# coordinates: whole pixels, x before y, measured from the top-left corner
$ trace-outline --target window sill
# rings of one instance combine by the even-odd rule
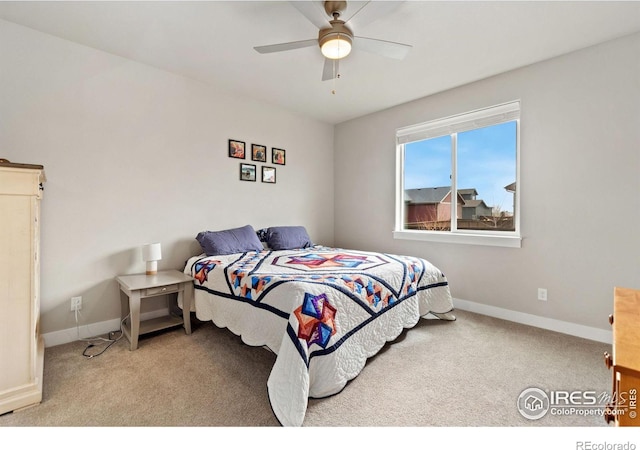
[[[507,236],[503,235],[497,235],[462,233],[439,232],[427,231],[415,231],[402,230],[393,232],[394,239],[398,239],[447,243],[460,244],[504,247],[517,248],[521,248],[522,239],[520,236],[512,235]]]

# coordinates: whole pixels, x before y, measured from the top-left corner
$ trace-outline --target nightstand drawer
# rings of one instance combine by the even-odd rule
[[[144,290],[144,296],[150,296],[168,293],[177,292],[179,289],[179,284],[173,284],[171,285],[162,286],[156,287],[148,288]]]

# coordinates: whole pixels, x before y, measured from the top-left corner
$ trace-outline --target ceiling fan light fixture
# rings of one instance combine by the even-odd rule
[[[342,59],[350,54],[352,47],[352,40],[350,36],[345,34],[327,34],[320,42],[321,53],[327,58],[332,59]]]

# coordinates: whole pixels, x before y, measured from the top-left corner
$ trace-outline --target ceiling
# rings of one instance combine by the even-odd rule
[[[323,59],[317,46],[277,53],[259,54],[252,47],[257,46],[316,38],[319,30],[289,2],[275,1],[43,1],[0,1],[0,18],[88,46],[221,87],[238,95],[245,95],[325,122],[334,124],[605,41],[640,31],[640,1],[493,1],[397,1],[386,16],[367,23],[367,15],[386,2],[349,2],[343,18],[348,18],[365,5],[349,24],[355,35],[409,44],[413,46],[407,57],[400,61],[357,50],[340,62],[340,79],[321,82]]]

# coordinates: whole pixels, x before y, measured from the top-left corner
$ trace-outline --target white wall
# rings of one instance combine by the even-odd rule
[[[49,333],[76,327],[69,305],[70,296],[83,295],[82,325],[117,319],[120,313],[115,275],[144,271],[138,248],[147,241],[163,242],[161,268],[181,268],[185,260],[200,249],[193,237],[203,229],[218,229],[244,225],[305,224],[316,242],[347,247],[411,254],[428,258],[447,273],[455,297],[491,306],[607,330],[613,285],[640,288],[640,240],[637,232],[640,215],[640,35],[628,37],[445,92],[333,127],[211,86],[66,41],[0,20],[0,157],[21,163],[44,164],[47,177],[43,207],[42,252],[42,332]],[[523,247],[518,249],[402,241],[391,238],[394,219],[395,128],[513,100],[522,100],[522,161],[521,188]],[[287,149],[287,166],[278,168],[277,185],[238,181],[238,161],[226,157],[229,137]],[[536,301],[537,287],[548,288],[549,302]]]
[[[449,279],[454,297],[502,309],[603,329],[610,329],[607,319],[612,310],[613,286],[640,288],[640,104],[640,35],[636,34],[458,88],[338,125],[335,132],[335,242],[337,246],[409,254],[427,258],[443,270]],[[395,132],[397,128],[519,99],[522,103],[521,138],[521,222],[523,245],[520,249],[394,240]],[[548,302],[537,301],[537,287],[548,288]]]
[[[120,317],[120,304],[115,275],[145,271],[140,255],[140,245],[150,241],[161,241],[163,256],[158,269],[183,268],[186,258],[201,251],[194,238],[201,229],[215,230],[251,224],[256,228],[273,225],[305,225],[315,242],[333,245],[333,127],[179,76],[0,20],[0,156],[16,163],[44,164],[47,180],[42,208],[42,300],[41,331],[46,333],[75,328],[74,316],[70,311],[70,296],[83,296],[82,326]],[[287,150],[286,166],[277,166],[277,184],[239,182],[239,160],[227,157],[227,140],[231,138],[269,146]]]

